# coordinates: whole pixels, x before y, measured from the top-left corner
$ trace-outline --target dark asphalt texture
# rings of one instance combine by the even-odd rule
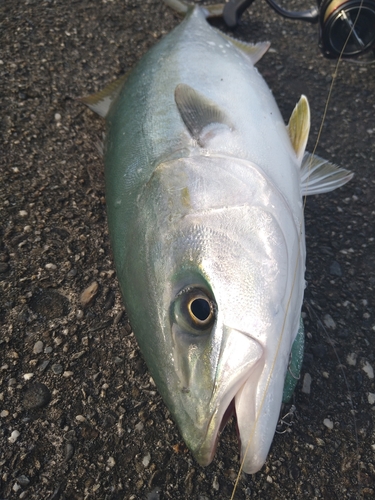
[[[102,160],[96,146],[104,130],[104,123],[76,99],[98,90],[131,68],[152,45],[179,23],[179,18],[159,0],[76,1],[6,0],[0,3],[0,103],[1,109],[0,190],[0,499],[58,500],[193,499],[229,499],[240,464],[235,426],[232,420],[222,434],[213,464],[204,469],[198,466],[183,443],[177,429],[151,380],[122,307],[107,231]],[[307,259],[305,304],[306,352],[300,381],[295,392],[293,424],[275,436],[267,462],[259,473],[241,478],[234,499],[375,499],[375,452],[374,315],[375,253],[374,248],[375,66],[344,62],[339,66],[317,154],[355,172],[354,180],[336,192],[308,198],[306,207]],[[336,62],[323,59],[318,48],[318,27],[279,17],[264,1],[256,0],[234,33],[237,38],[252,42],[270,40],[273,46],[257,66],[274,93],[286,122],[302,92],[309,98],[312,114],[312,128],[308,149],[313,150]],[[312,377],[310,394],[301,391],[306,373]],[[302,8],[296,0],[289,8]]]

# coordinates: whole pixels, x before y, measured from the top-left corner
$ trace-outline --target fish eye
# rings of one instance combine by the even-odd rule
[[[177,295],[173,305],[173,310],[174,320],[181,328],[189,333],[197,334],[206,332],[208,330],[212,327],[215,320],[215,303],[206,292],[199,288],[193,287],[189,287],[184,289]]]

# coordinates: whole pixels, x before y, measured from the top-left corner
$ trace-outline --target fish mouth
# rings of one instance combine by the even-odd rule
[[[240,394],[244,386],[248,383],[250,378],[252,379],[251,383],[256,387],[256,382],[252,377],[247,374],[245,380],[243,379],[237,383],[231,392],[232,394],[229,404],[219,406],[218,410],[213,413],[210,418],[207,427],[207,431],[204,440],[199,449],[193,452],[195,458],[200,465],[204,467],[211,463],[215,455],[220,436],[227,424],[232,417],[235,419],[238,442],[240,453],[242,445],[241,436],[238,425],[238,418],[236,410],[236,398],[238,394]],[[249,416],[251,419],[251,409],[253,406],[249,404]]]

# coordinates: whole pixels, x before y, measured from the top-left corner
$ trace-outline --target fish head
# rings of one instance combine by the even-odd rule
[[[193,455],[201,465],[208,465],[213,458],[219,434],[231,413],[236,412],[245,472],[255,472],[263,465],[270,447],[278,418],[291,345],[298,326],[302,298],[300,287],[295,285],[295,264],[300,248],[295,222],[279,193],[257,168],[247,162],[225,158],[200,157],[173,160],[159,165],[138,198],[137,213],[133,222],[134,239],[122,266],[117,265],[126,307],[140,348],[157,386]],[[299,263],[297,273],[303,275],[303,262]]]

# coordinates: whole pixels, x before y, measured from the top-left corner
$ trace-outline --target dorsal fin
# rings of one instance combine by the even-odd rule
[[[293,148],[297,156],[298,162],[301,163],[305,150],[308,138],[310,127],[310,110],[308,100],[303,94],[292,112],[287,129]]]
[[[223,125],[232,130],[233,126],[226,114],[218,107],[216,103],[205,97],[193,88],[186,84],[179,84],[175,90],[175,101],[181,117],[193,139],[197,141],[202,148],[205,142],[202,133],[203,129],[209,125],[214,124]]]
[[[119,94],[123,85],[128,77],[129,72],[107,85],[104,89],[94,94],[81,98],[79,99],[93,111],[105,118],[113,101],[114,101]]]
[[[351,180],[354,174],[350,171],[337,166],[323,159],[316,155],[312,155],[307,152],[304,155],[301,167],[301,191],[303,196],[328,192],[342,186],[350,180]]]
[[[256,64],[263,56],[268,50],[270,46],[270,42],[260,42],[255,44],[242,41],[234,38],[224,33],[219,30],[214,30],[219,34],[227,41],[228,41],[250,58],[252,64]]]

